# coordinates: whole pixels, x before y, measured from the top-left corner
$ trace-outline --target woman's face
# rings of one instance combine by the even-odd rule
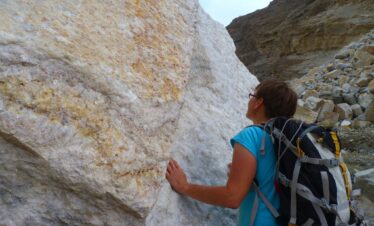
[[[247,118],[252,120],[253,119],[255,115],[256,93],[255,91],[255,94],[251,94],[250,92],[249,96],[248,105],[246,116]]]

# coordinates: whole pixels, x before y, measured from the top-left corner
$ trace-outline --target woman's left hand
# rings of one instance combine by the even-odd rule
[[[169,162],[167,167],[166,178],[174,190],[179,193],[183,194],[187,189],[189,184],[188,183],[187,178],[183,170],[179,165],[174,159],[171,159]]]

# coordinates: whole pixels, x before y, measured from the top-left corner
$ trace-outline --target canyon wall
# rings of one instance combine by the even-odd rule
[[[227,27],[228,30],[234,41],[237,48],[236,52],[238,56],[251,72],[253,73],[261,80],[271,77],[277,77],[285,80],[302,76],[308,72],[308,69],[318,66],[333,58],[337,51],[368,32],[374,28],[374,5],[372,0],[354,0],[350,1],[342,0],[273,0],[268,7],[250,14],[236,18]]]

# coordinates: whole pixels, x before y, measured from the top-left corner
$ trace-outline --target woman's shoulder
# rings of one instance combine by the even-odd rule
[[[235,142],[238,142],[244,145],[248,143],[258,143],[255,141],[258,141],[262,135],[262,130],[261,128],[257,126],[252,125],[244,128],[239,132],[232,138],[231,138],[230,142],[233,148]]]
[[[254,125],[250,125],[242,129],[236,136],[237,137],[241,137],[246,139],[250,139],[252,141],[256,140],[264,135],[263,132],[262,128],[258,126]]]
[[[261,134],[263,131],[262,126],[258,125],[250,125],[241,130],[241,132],[248,133],[257,134]]]

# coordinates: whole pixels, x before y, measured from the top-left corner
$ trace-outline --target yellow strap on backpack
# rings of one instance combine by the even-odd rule
[[[300,148],[300,144],[301,140],[299,137],[296,141],[297,149],[297,153],[299,157],[303,157],[305,154],[305,152]]]
[[[347,200],[350,200],[351,188],[350,189],[349,179],[347,173],[347,167],[345,163],[344,162],[340,162],[339,166],[343,176],[346,190],[347,196]],[[330,134],[332,138],[335,145],[335,153],[336,159],[340,159],[341,151],[340,143],[339,142],[336,132],[330,132]]]

